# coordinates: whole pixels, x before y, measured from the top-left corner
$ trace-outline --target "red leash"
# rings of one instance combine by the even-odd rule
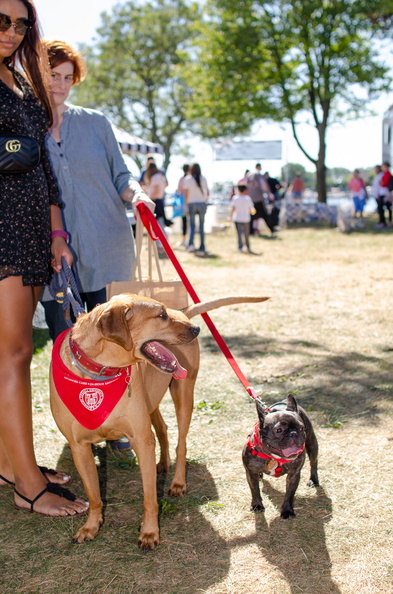
[[[150,236],[155,241],[159,239],[165,251],[179,275],[186,289],[194,303],[200,303],[201,301],[196,293],[165,236],[154,215],[142,201],[137,206],[142,222]],[[222,352],[225,356],[240,381],[252,399],[259,400],[259,398],[240,369],[224,340],[218,331],[207,313],[201,315]]]

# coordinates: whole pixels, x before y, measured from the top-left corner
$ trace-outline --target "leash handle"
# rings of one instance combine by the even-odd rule
[[[140,202],[137,206],[142,222],[146,229],[152,240],[156,241],[159,239],[165,251],[179,275],[190,296],[195,303],[200,303],[201,301],[185,273],[182,267],[165,236],[154,215],[144,202]],[[201,314],[217,344],[240,381],[252,399],[256,400],[260,400],[255,391],[250,385],[234,358],[230,350],[207,313]]]
[[[70,328],[73,325],[69,314],[69,312],[71,306],[76,319],[80,314],[85,312],[83,305],[77,286],[75,278],[64,257],[62,257],[62,267],[60,272],[53,275],[49,287],[49,291],[51,295],[57,302],[62,304],[66,323]]]

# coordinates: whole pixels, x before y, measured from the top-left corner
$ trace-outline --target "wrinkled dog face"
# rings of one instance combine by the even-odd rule
[[[264,449],[272,454],[272,456],[278,458],[295,459],[305,444],[306,434],[304,423],[297,411],[296,401],[289,395],[287,402],[287,406],[280,410],[273,412],[269,412],[258,406],[258,413],[260,424],[260,437],[264,445]]]
[[[295,459],[299,452],[304,447],[306,437],[305,430],[303,423],[296,413],[286,412],[267,413],[261,435],[262,441],[266,449],[270,451],[273,456],[281,458]]]

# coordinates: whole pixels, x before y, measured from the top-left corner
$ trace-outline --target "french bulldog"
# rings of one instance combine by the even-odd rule
[[[259,484],[259,480],[263,473],[277,477],[287,474],[286,485],[286,494],[281,510],[281,516],[284,520],[296,517],[293,506],[294,496],[299,484],[301,470],[304,464],[306,451],[309,458],[311,471],[309,486],[319,486],[317,469],[318,443],[310,421],[304,409],[298,406],[293,394],[289,394],[285,401],[279,402],[268,408],[259,401],[255,400],[259,421],[250,434],[243,449],[242,457],[246,472],[247,480],[252,494],[251,511],[258,512],[264,511]]]

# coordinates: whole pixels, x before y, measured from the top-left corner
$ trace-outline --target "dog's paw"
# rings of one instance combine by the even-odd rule
[[[171,496],[178,497],[182,496],[186,494],[186,484],[172,483],[167,493]]]
[[[290,519],[294,519],[296,516],[295,512],[293,511],[287,510],[283,510],[281,513],[281,518],[286,520]]]
[[[251,511],[255,513],[261,513],[265,511],[263,504],[259,503],[261,504],[252,504],[250,508],[250,512]]]
[[[312,487],[317,487],[319,486],[319,482],[320,481],[316,480],[313,479],[311,477],[307,483],[307,486]]]
[[[139,549],[140,547],[142,551],[147,552],[151,550],[153,550],[157,547],[159,543],[159,539],[158,534],[152,533],[144,533],[139,536],[138,543]]]
[[[72,543],[77,544],[81,544],[94,540],[94,539],[98,533],[99,529],[99,528],[93,530],[82,527],[75,535],[72,539]]]
[[[157,471],[157,474],[165,474],[168,472],[169,468],[169,464],[162,461],[158,462],[156,467]]]

